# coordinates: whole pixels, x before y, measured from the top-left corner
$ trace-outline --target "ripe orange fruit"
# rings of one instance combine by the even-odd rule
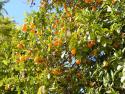
[[[112,0],[112,4],[115,4],[117,0]]]
[[[87,46],[88,48],[92,48],[96,43],[95,40],[90,40],[89,42],[88,40]]]
[[[26,59],[26,56],[22,55],[24,56],[20,56],[19,61],[24,62],[22,61],[26,61],[27,57]]]
[[[68,17],[71,17],[72,16],[70,12],[68,10],[66,13]]]
[[[96,6],[92,6],[92,11],[96,11]]]
[[[84,0],[85,3],[92,3],[94,1],[92,0]]]
[[[59,46],[59,45],[58,41],[54,41],[53,44],[55,46]]]
[[[24,24],[22,28],[22,31],[25,32],[27,31],[27,24]]]
[[[29,32],[34,33],[35,33],[35,29],[33,29]]]
[[[60,39],[58,41],[60,46],[61,44],[62,46],[62,40]]]
[[[88,48],[92,48],[94,46],[92,44],[88,43],[87,46]]]
[[[71,51],[71,54],[74,55],[76,54],[76,49],[74,47]]]
[[[54,46],[58,46],[62,45],[62,40],[61,39],[58,39],[54,40],[53,44]]]
[[[67,29],[63,26],[61,29],[61,31],[65,32],[66,30]]]
[[[24,48],[24,45],[22,43],[18,43],[20,44],[17,44],[17,48],[22,49]]]
[[[54,32],[55,36],[56,35],[60,33],[57,31]]]
[[[81,63],[80,60],[76,60],[76,64],[79,65]]]
[[[54,29],[58,26],[56,24],[52,24],[52,26]]]
[[[38,56],[37,55],[34,59],[34,61],[36,64],[40,64],[44,62],[43,61],[42,57]]]
[[[58,24],[59,22],[59,20],[55,20],[55,23]]]
[[[16,63],[19,63],[20,61],[19,57],[17,60],[16,58]]]
[[[51,72],[52,74],[57,75],[61,75],[62,73],[63,72],[59,69],[53,69]]]

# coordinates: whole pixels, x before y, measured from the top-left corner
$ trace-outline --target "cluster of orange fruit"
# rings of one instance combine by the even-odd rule
[[[96,46],[96,41],[95,40],[91,40],[87,42],[87,47],[90,48],[92,48],[95,44]],[[76,48],[72,48],[71,53],[74,57],[76,54]],[[78,65],[82,62],[78,59],[76,61],[77,66]]]
[[[61,75],[62,73],[63,72],[59,69],[54,69],[50,72],[54,75]]]
[[[86,3],[91,3],[95,1],[97,3],[101,3],[103,1],[101,0],[82,0]]]
[[[36,25],[35,27],[34,23],[31,22],[29,27],[31,28],[31,32],[34,33],[35,33]],[[25,23],[22,27],[22,31],[25,32],[27,32],[28,28],[28,25],[26,24]]]
[[[27,55],[20,55],[18,59],[17,58],[16,63],[24,62],[28,60],[29,58],[29,56]]]
[[[27,61],[30,57],[31,59],[31,56],[29,55],[18,55],[19,58],[16,60],[16,63],[19,63]],[[33,59],[35,64],[41,64],[45,61],[44,60],[43,58],[39,56],[35,56],[34,59]]]
[[[54,39],[53,44],[55,46],[61,46],[62,44],[62,40],[60,39],[56,39],[58,38]]]
[[[82,0],[86,3],[91,3],[95,1],[96,3],[100,3],[104,0]],[[118,0],[112,0],[112,4],[116,4],[114,3]]]
[[[27,60],[30,58],[32,51],[33,50],[28,50],[27,53],[29,54],[25,55],[21,55],[18,53],[16,53],[16,56],[20,57],[16,60],[17,63],[26,61]],[[35,64],[40,64],[44,62],[43,58],[39,56],[35,56],[34,60]],[[20,49],[24,49],[24,45],[21,41],[18,45],[17,43],[17,48]]]
[[[91,7],[92,11],[96,11],[97,7],[97,5],[101,3],[103,0],[83,0],[85,3],[90,4],[94,2],[95,1],[96,3],[97,4]],[[115,4],[117,0],[112,0],[112,4]]]

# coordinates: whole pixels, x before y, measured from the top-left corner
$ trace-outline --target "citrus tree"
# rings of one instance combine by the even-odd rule
[[[22,25],[20,29],[16,30],[12,37],[11,48],[12,46],[11,60],[9,64],[8,74],[1,81],[1,87],[6,88],[0,91],[2,92],[17,92],[20,94],[24,93],[25,94],[80,94],[124,94],[125,82],[125,75],[124,58],[125,54],[124,50],[125,44],[124,37],[125,39],[124,33],[125,35],[124,14],[125,10],[124,1],[114,0],[53,0],[41,0],[40,8],[38,12],[33,12],[27,15],[25,19],[25,24]]]

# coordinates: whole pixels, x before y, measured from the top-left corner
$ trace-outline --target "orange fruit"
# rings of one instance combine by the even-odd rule
[[[61,44],[62,46],[62,40],[60,39],[58,41],[60,46]]]
[[[88,48],[92,48],[96,43],[95,40],[90,40],[89,42],[88,40],[87,46]]]
[[[19,63],[20,61],[19,57],[17,60],[16,58],[16,63]]]
[[[26,61],[27,57],[26,59],[26,56],[22,55],[24,56],[20,56],[19,61],[24,62],[22,61]]]
[[[115,4],[117,0],[112,0],[112,4]]]
[[[42,57],[38,56],[37,55],[34,59],[34,61],[36,64],[40,64],[44,62],[43,61]]]
[[[92,6],[92,11],[96,11],[96,6]]]
[[[29,32],[34,33],[35,33],[35,29],[33,29]]]
[[[60,33],[57,31],[54,32],[55,36],[56,35]]]
[[[24,45],[20,43],[18,45],[17,43],[17,48],[22,49],[24,48]]]
[[[88,43],[87,46],[88,48],[92,48],[94,46],[90,43]]]
[[[61,31],[65,32],[66,30],[67,29],[63,26],[61,29]]]
[[[58,24],[59,22],[59,20],[55,20],[55,23]]]
[[[22,28],[22,31],[25,32],[27,31],[27,25],[25,23]]]
[[[51,72],[52,74],[57,75],[61,75],[62,73],[63,72],[59,69],[53,69]]]
[[[76,54],[76,49],[74,47],[71,51],[71,54],[74,55]]]
[[[54,41],[53,44],[55,46],[59,46],[59,45],[58,41]]]
[[[68,10],[66,13],[68,17],[71,17],[72,16],[70,12]]]
[[[58,26],[56,24],[52,24],[52,26],[54,29]]]
[[[62,45],[62,40],[61,39],[58,39],[54,40],[53,44],[54,46],[58,46]]]
[[[79,65],[81,63],[80,60],[76,60],[76,64]]]
[[[84,0],[85,3],[92,3],[94,1],[92,0]]]

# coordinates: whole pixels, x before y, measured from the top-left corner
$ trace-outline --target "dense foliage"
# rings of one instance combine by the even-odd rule
[[[12,38],[9,50],[5,50],[8,52],[12,52],[6,55],[8,58],[1,63],[1,66],[5,66],[6,68],[1,69],[1,74],[0,83],[1,93],[6,93],[10,94],[10,92],[18,94],[55,94],[124,94],[125,90],[125,47],[125,30],[124,17],[125,7],[124,5],[125,1],[113,0],[50,0],[41,0],[40,8],[38,12],[33,12],[27,16],[25,20],[25,24],[20,29],[16,30],[12,35],[11,33]]]

